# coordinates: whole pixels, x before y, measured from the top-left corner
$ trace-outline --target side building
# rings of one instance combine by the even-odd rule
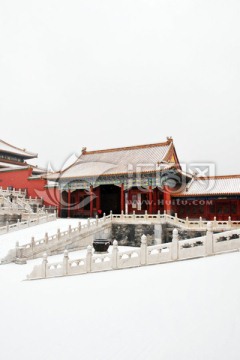
[[[224,176],[219,176],[201,177],[193,176],[192,179],[180,193],[172,194],[172,206],[173,212],[177,212],[179,217],[184,218],[188,217],[191,218],[197,218],[201,217],[204,219],[208,219],[212,220],[215,216],[219,220],[228,220],[229,216],[230,216],[232,220],[240,220],[240,175],[226,175]]]
[[[3,190],[7,189],[26,190],[26,197],[38,198],[42,198],[45,206],[58,206],[59,199],[58,194],[58,189],[54,186],[49,185],[49,183],[43,175],[46,173],[46,169],[41,168],[27,162],[38,157],[38,154],[30,152],[25,149],[22,149],[12,145],[0,139],[0,186]]]

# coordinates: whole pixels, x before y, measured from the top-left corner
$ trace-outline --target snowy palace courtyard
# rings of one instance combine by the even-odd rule
[[[203,360],[235,360],[239,358],[240,345],[239,341],[240,323],[240,289],[238,277],[240,272],[240,252],[193,260],[115,271],[34,281],[24,281],[34,265],[41,263],[42,259],[31,260],[25,265],[8,264],[0,266],[1,293],[0,297],[1,315],[1,342],[0,357],[5,360],[21,359],[30,360],[66,360],[72,358],[88,360],[166,360],[186,359]],[[0,257],[4,256],[9,248],[13,247],[18,240],[22,244],[34,236],[39,239],[47,230],[51,235],[59,227],[63,230],[68,228],[69,224],[76,227],[78,220],[58,219],[60,220],[0,236]],[[49,257],[49,261],[62,258],[62,254]],[[70,259],[80,254],[69,252]]]

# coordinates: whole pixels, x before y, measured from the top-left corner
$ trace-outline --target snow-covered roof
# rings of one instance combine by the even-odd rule
[[[47,170],[43,168],[39,167],[38,166],[29,164],[29,165],[33,170],[33,174],[43,174],[47,172]]]
[[[218,176],[201,178],[201,177],[193,179],[187,186],[183,193],[177,194],[177,196],[181,196],[188,197],[186,196],[219,195],[223,195],[240,194],[240,175],[229,175],[225,176]]]
[[[82,153],[75,163],[62,172],[57,174],[49,175],[48,179],[65,178],[80,178],[104,175],[117,175],[126,174],[130,172],[139,172],[143,173],[147,172],[156,171],[156,169],[160,169],[172,167],[176,164],[176,160],[173,160],[175,150],[172,139],[168,139],[166,142],[162,143],[111,149],[94,151],[87,151],[83,149]]]
[[[12,168],[16,169],[23,168],[21,167],[26,166],[26,163],[22,163],[22,165],[18,165],[6,162],[1,162],[0,160],[0,166],[1,170],[2,168],[6,169],[9,168],[13,169]]]
[[[9,166],[5,166],[4,168],[0,168],[0,172],[5,172],[19,170],[25,170],[29,168],[29,166],[25,164],[24,166],[19,166],[15,165]],[[10,163],[9,165],[11,165]]]
[[[28,159],[37,157],[39,155],[36,153],[32,153],[25,150],[27,149],[21,149],[10,144],[2,140],[0,140],[0,153],[3,152],[11,154],[17,155],[25,159]]]
[[[58,182],[53,181],[48,181],[46,186],[45,184],[45,188],[58,188],[59,185]]]
[[[33,175],[41,175],[46,173],[47,171],[48,170],[38,167],[39,166],[29,164],[25,162],[18,165],[19,164],[15,164],[8,162],[0,162],[0,171],[5,172],[3,171],[16,170],[20,170],[24,169],[31,168],[34,170],[32,171]]]

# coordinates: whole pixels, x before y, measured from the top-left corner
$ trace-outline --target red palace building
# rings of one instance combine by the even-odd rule
[[[0,139],[0,188],[5,189],[10,188],[26,190],[27,197],[38,198],[42,198],[44,206],[56,206],[59,202],[59,192],[52,186],[49,183],[43,175],[46,174],[46,170],[34,165],[28,163],[27,161],[37,158],[38,154],[30,152],[25,149],[21,149],[10,144]]]
[[[61,217],[92,217],[98,215],[120,212],[142,214],[146,211],[150,214],[158,212],[172,214],[177,213],[178,217],[195,219],[200,217],[211,220],[215,217],[219,220],[226,220],[230,217],[235,220],[240,218],[240,175],[214,176],[206,176],[204,172],[188,172],[183,170],[178,158],[172,138],[168,138],[165,142],[154,144],[93,151],[83,148],[80,156],[73,164],[63,171],[47,174],[46,170],[30,164],[26,161],[35,159],[38,155],[0,140],[0,187],[5,188],[26,189],[28,197],[42,198],[45,206],[57,206]]]
[[[90,217],[98,215],[120,212],[142,214],[146,211],[150,214],[165,211],[169,214],[177,213],[178,217],[201,218],[211,220],[215,217],[219,220],[226,220],[231,216],[232,220],[240,218],[240,175],[228,176],[206,176],[202,173],[189,173],[183,170],[178,158],[172,138],[167,138],[167,141],[161,143],[94,151],[88,151],[85,147],[76,162],[63,171],[47,175],[48,179],[58,182],[60,191],[59,214],[64,217]]]

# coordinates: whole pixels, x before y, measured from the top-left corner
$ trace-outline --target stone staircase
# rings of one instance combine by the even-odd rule
[[[41,208],[43,205],[43,200],[38,198],[33,198],[29,197],[29,199],[26,195],[26,191],[25,190],[5,189],[0,188],[0,212],[3,213],[10,213],[8,214],[25,212],[29,213],[33,213],[35,208],[36,209]]]
[[[31,242],[25,245],[21,246],[17,242],[15,249],[11,249],[5,257],[1,259],[1,264],[6,264],[12,262],[25,263],[29,259],[39,258],[46,252],[50,255],[54,255],[63,252],[66,248],[72,251],[74,250],[86,248],[90,244],[92,244],[95,238],[104,238],[109,239],[111,236],[111,222],[110,218],[106,218],[102,221],[97,220],[93,221],[88,220],[88,223],[82,226],[80,221],[78,227],[74,228],[73,229],[70,225],[68,229],[69,230],[61,232],[59,228],[57,233],[51,236],[49,236],[47,232],[42,239],[36,240],[32,236]]]
[[[174,226],[176,228],[186,230],[206,231],[209,223],[201,219],[192,221],[188,219],[184,220],[177,217],[177,214],[175,217],[165,214],[167,213],[151,215],[146,213],[142,215],[138,215],[134,214],[128,215],[122,213],[118,215],[111,214],[100,219],[88,220],[87,224],[81,225],[80,221],[78,227],[74,228],[69,227],[68,231],[61,232],[60,229],[53,236],[49,236],[47,232],[41,240],[35,240],[34,236],[28,244],[21,246],[17,243],[15,249],[11,249],[7,255],[1,260],[1,264],[4,264],[12,262],[24,262],[29,259],[41,257],[45,252],[50,255],[62,253],[64,249],[75,250],[84,248],[91,244],[95,238],[103,238],[112,241],[112,224],[167,224]],[[227,231],[240,228],[240,221],[232,221],[231,221],[230,217],[228,221],[219,221],[215,220],[211,222],[213,231],[218,232]]]

